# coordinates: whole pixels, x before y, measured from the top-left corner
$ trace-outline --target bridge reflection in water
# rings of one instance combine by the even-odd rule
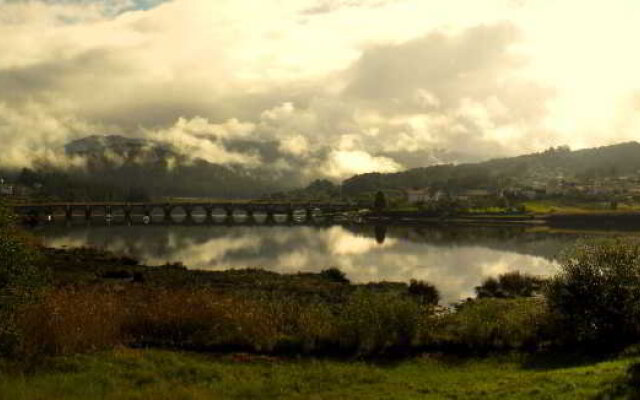
[[[211,202],[201,203],[191,202],[189,203],[58,203],[24,204],[15,207],[15,211],[29,222],[52,221],[62,218],[70,221],[79,217],[89,221],[96,218],[103,218],[107,220],[123,220],[130,223],[141,219],[143,223],[157,222],[160,218],[163,222],[174,223],[224,223],[228,224],[239,223],[254,224],[258,223],[273,224],[280,222],[290,223],[295,222],[312,222],[318,219],[329,220],[350,211],[355,211],[359,209],[357,205],[346,203],[267,203],[245,202]]]

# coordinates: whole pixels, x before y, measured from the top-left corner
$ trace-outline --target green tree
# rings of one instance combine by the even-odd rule
[[[387,203],[385,195],[382,191],[378,191],[375,196],[374,203],[374,210],[378,212],[382,211],[387,207]]]
[[[564,255],[561,260],[561,272],[547,284],[546,295],[550,308],[555,312],[562,327],[561,331],[568,335],[565,339],[575,342],[594,342],[604,346],[625,344],[636,341],[640,334],[640,242],[633,240],[610,239],[583,243]]]

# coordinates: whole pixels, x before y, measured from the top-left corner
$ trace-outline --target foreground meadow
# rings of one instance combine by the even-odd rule
[[[12,372],[8,364],[0,377],[0,400],[55,399],[266,399],[590,399],[638,398],[625,383],[627,379],[627,369],[638,357],[615,358],[607,360],[585,359],[578,361],[573,357],[509,355],[466,359],[436,355],[425,355],[396,362],[337,361],[313,359],[289,359],[241,354],[218,356],[159,350],[139,350],[122,348],[100,353],[52,358],[32,372]]]

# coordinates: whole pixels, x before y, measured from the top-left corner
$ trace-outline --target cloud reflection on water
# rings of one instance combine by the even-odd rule
[[[557,249],[557,240],[544,235],[531,235],[521,231],[507,232],[507,239],[502,231],[489,231],[392,228],[381,243],[377,242],[373,227],[358,228],[297,226],[293,227],[237,226],[179,226],[153,225],[139,226],[48,227],[41,231],[46,244],[53,247],[97,246],[116,253],[134,256],[151,265],[180,261],[192,268],[219,270],[234,268],[263,268],[284,273],[316,271],[329,267],[339,267],[354,282],[426,280],[433,283],[440,289],[445,302],[450,302],[473,295],[473,289],[486,277],[513,270],[543,275],[553,273],[554,263],[550,257]]]

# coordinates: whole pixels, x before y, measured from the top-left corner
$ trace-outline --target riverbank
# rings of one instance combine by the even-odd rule
[[[462,214],[437,214],[413,211],[387,211],[379,213],[366,215],[363,219],[366,223],[403,224],[409,225],[432,224],[475,225],[500,225],[511,226],[515,225],[532,226],[546,226],[558,228],[604,228],[640,229],[640,211],[622,210],[612,210],[608,211],[596,210],[582,210],[578,211],[545,213],[484,213]]]

